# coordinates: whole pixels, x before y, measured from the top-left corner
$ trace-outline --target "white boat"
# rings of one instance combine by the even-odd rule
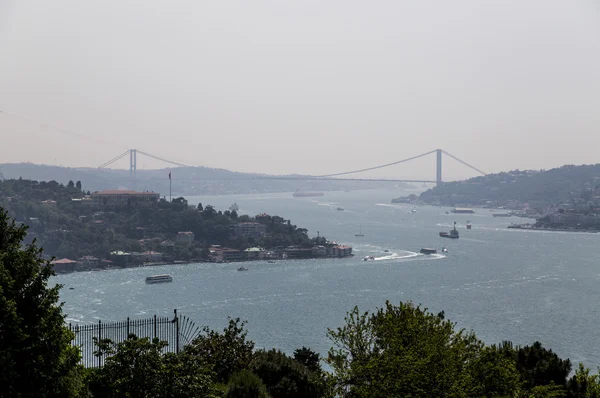
[[[376,259],[373,257],[375,256],[367,256],[365,257],[364,257],[363,261],[367,261]]]
[[[238,269],[238,271],[248,271],[248,268],[243,266],[240,266]]]
[[[146,277],[145,283],[149,284],[162,283],[172,282],[173,278],[169,275],[168,274],[164,274],[162,275],[155,275]]]

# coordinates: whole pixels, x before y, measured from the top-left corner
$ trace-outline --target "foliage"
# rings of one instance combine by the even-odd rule
[[[65,326],[65,316],[62,311],[62,305],[58,304],[60,286],[48,287],[48,280],[54,274],[51,266],[42,259],[42,250],[34,243],[23,247],[22,243],[26,235],[26,226],[17,227],[4,210],[0,208],[0,384],[3,394],[10,396],[35,397],[44,396],[73,396],[79,393],[81,386],[79,378],[81,369],[78,365],[79,351],[71,346],[72,334]]]
[[[305,366],[313,372],[321,372],[322,370],[320,363],[320,355],[309,348],[302,346],[304,347],[294,350],[294,360]]]
[[[569,380],[567,383],[567,389],[568,397],[573,398],[600,398],[600,375],[596,374],[594,375],[590,374],[590,370],[580,363],[578,368],[573,376]]]
[[[197,358],[184,353],[176,354],[171,353],[163,354],[162,349],[168,344],[155,338],[151,341],[147,338],[138,338],[134,335],[130,335],[126,341],[116,344],[109,340],[97,341],[99,354],[108,355],[103,367],[90,372],[89,381],[90,390],[94,396],[115,397],[181,397],[200,396],[209,398],[218,396],[214,386],[213,376],[210,367]]]
[[[233,375],[228,385],[224,398],[270,398],[265,386],[259,377],[247,370],[243,370]]]
[[[515,378],[514,365],[508,361],[497,364],[502,369],[495,369],[489,364],[496,355],[493,351],[487,351],[473,333],[467,333],[463,330],[455,331],[453,323],[445,320],[443,313],[435,315],[408,302],[395,307],[387,301],[386,307],[373,314],[362,313],[356,308],[345,317],[345,325],[335,330],[329,330],[329,336],[336,348],[330,350],[327,361],[333,367],[337,393],[341,396],[354,397],[426,396],[460,396],[465,397],[490,395],[515,389]]]
[[[527,203],[536,208],[567,202],[582,196],[584,192],[596,189],[598,184],[596,179],[600,172],[600,164],[578,166],[568,165],[545,171],[523,171],[517,170],[478,177],[462,181],[444,183],[429,190],[420,195],[420,199],[428,203],[438,203],[449,206],[464,205],[484,205],[488,201],[492,201],[495,206],[505,205],[508,201],[517,201],[521,203]]]
[[[267,351],[263,350],[256,352],[250,366],[252,372],[259,376],[266,386],[270,395],[274,398],[315,398],[323,396],[325,383],[324,383],[321,372],[317,373],[312,371],[280,351],[274,349]]]
[[[213,366],[217,381],[226,383],[231,377],[235,373],[248,368],[251,360],[254,347],[254,343],[247,339],[247,332],[244,328],[246,322],[241,322],[239,318],[229,320],[228,327],[225,327],[222,333],[212,330],[207,327],[203,329],[203,333],[193,341],[190,345],[185,348],[185,353]]]
[[[536,386],[541,386],[553,384],[557,386],[566,386],[567,378],[571,370],[571,364],[569,359],[563,360],[551,350],[542,347],[541,342],[536,342],[531,346],[520,347],[516,352],[516,359],[517,369],[520,373],[526,389],[531,389]]]
[[[77,259],[87,254],[100,258],[108,258],[111,251],[120,250],[131,252],[155,251],[163,253],[165,260],[181,260],[186,261],[207,257],[206,248],[213,244],[242,249],[257,245],[267,248],[295,245],[309,247],[311,242],[305,229],[298,228],[280,217],[276,216],[256,219],[248,216],[240,216],[235,212],[220,213],[211,205],[190,207],[186,199],[181,197],[174,198],[172,202],[161,200],[157,203],[142,203],[123,206],[97,207],[74,202],[71,198],[82,198],[83,192],[75,185],[64,186],[54,181],[44,182],[25,180],[0,180],[0,205],[5,206],[16,220],[30,226],[27,242],[35,238],[44,246],[47,255]],[[232,233],[233,225],[244,220],[261,222],[267,226],[267,236],[257,241],[245,238],[235,239]],[[162,245],[164,241],[174,240],[178,232],[191,231],[196,236],[193,244]],[[57,203],[53,206],[44,205],[42,201],[52,200]]]

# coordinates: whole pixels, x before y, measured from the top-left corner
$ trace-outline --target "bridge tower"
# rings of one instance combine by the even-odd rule
[[[135,149],[131,149],[129,150],[130,158],[130,176],[134,191],[136,188],[136,179],[137,159],[137,150]]]
[[[440,185],[442,182],[442,152],[444,152],[440,149],[436,149],[436,155],[437,159],[436,164],[436,185]]]

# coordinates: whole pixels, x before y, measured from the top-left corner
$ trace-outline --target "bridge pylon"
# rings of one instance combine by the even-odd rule
[[[436,164],[436,185],[438,185],[442,184],[442,156],[443,150],[440,149],[436,149],[436,159],[437,157]]]

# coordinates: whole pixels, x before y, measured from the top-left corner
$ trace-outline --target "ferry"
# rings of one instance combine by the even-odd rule
[[[436,249],[430,248],[422,248],[420,251],[421,254],[429,255],[438,253],[437,252]]]
[[[510,217],[513,215],[510,213],[495,213],[494,212],[493,217]]]
[[[162,283],[172,282],[173,278],[169,275],[168,274],[164,274],[162,275],[155,275],[146,277],[145,283],[149,284]]]
[[[441,237],[454,239],[458,239],[459,238],[459,234],[456,228],[456,222],[454,222],[454,228],[447,233],[448,232],[440,232],[439,235]]]

